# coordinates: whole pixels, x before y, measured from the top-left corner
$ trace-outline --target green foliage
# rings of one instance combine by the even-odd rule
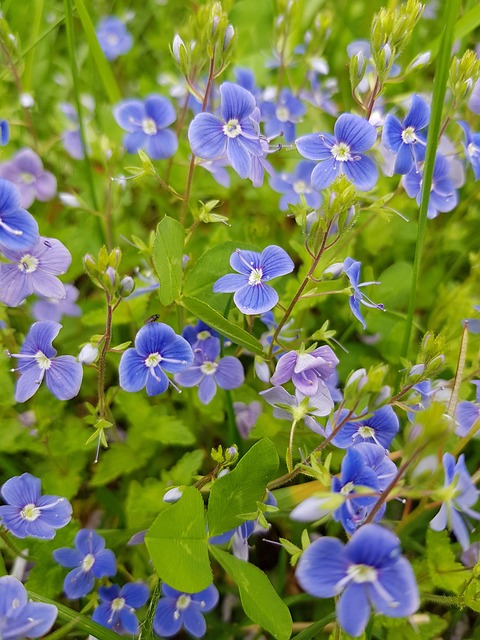
[[[179,297],[182,285],[183,271],[184,230],[181,224],[169,216],[165,216],[158,225],[153,246],[153,262],[160,282],[159,297],[162,305],[167,306],[171,304]]]
[[[456,594],[466,579],[469,573],[463,565],[455,561],[455,555],[449,540],[449,536],[447,531],[436,532],[428,528],[427,535],[427,556],[429,572],[433,585],[443,590]]]

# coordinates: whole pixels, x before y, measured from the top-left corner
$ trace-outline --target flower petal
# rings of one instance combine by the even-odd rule
[[[20,476],[15,476],[6,481],[3,485],[0,492],[6,503],[12,506],[22,508],[29,504],[37,504],[41,494],[41,480],[29,473],[25,473]]]
[[[206,375],[201,382],[199,386],[198,392],[198,396],[200,400],[204,405],[209,404],[215,395],[217,387],[214,377],[211,375]]]
[[[67,574],[65,578],[63,586],[66,596],[71,599],[83,597],[89,593],[93,588],[95,580],[92,572],[83,570],[80,566]]]
[[[160,95],[152,95],[147,97],[144,104],[146,116],[153,119],[158,128],[164,128],[170,126],[176,119],[176,113],[174,108],[168,99]]]
[[[366,587],[362,584],[350,583],[341,596],[337,604],[337,616],[340,626],[350,635],[356,637],[362,634],[369,620],[371,611],[366,592]]]
[[[231,356],[227,356],[218,361],[218,367],[214,375],[215,380],[219,387],[226,390],[229,390],[237,388],[243,384],[245,376],[243,366],[238,358]]]
[[[314,134],[310,134],[299,137],[295,142],[297,149],[302,156],[310,160],[319,161],[329,160],[332,156],[331,149],[335,143],[335,139],[332,135],[324,133],[316,133]]]
[[[230,138],[227,143],[227,156],[233,168],[241,178],[247,178],[250,173],[252,161],[250,153],[248,151],[238,138]]]
[[[145,363],[145,357],[138,354],[137,349],[129,348],[124,353],[121,358],[119,366],[119,384],[123,390],[131,392],[136,392],[143,388],[146,384],[149,371]]]
[[[419,606],[419,597],[417,583],[411,566],[405,558],[400,557],[396,562],[380,569],[378,573],[378,582],[381,586],[380,590],[375,588],[375,584],[369,585],[369,597],[376,610],[385,615],[393,618],[409,616],[416,612]]]
[[[224,124],[218,117],[208,113],[200,113],[194,118],[189,127],[188,132],[188,137],[192,151],[198,157],[211,160],[222,157],[226,154],[227,144],[227,137],[223,130]]]
[[[234,296],[234,303],[241,312],[247,315],[251,315],[260,314],[270,310],[277,304],[279,298],[277,292],[270,286],[262,284],[256,285],[247,285],[237,290]]]
[[[15,394],[15,401],[21,403],[26,401],[34,395],[38,389],[43,379],[45,371],[36,366],[24,369],[16,383]]]
[[[280,247],[272,244],[264,249],[261,254],[261,262],[263,275],[263,279],[268,280],[293,272],[294,266],[295,265],[285,250]]]
[[[348,144],[352,153],[356,153],[365,151],[371,148],[376,141],[377,133],[375,127],[362,117],[354,114],[342,114],[337,120],[335,124],[334,131],[337,142],[343,142]]]
[[[213,291],[217,293],[232,293],[236,291],[247,284],[248,280],[244,275],[230,274],[226,274],[220,278],[215,282],[213,287]]]
[[[16,307],[24,300],[33,293],[34,289],[31,277],[27,277],[30,275],[20,270],[16,264],[0,264],[0,300],[6,305],[10,307]]]
[[[113,111],[113,114],[116,121],[123,129],[131,133],[139,129],[145,116],[145,107],[143,102],[139,100],[125,100],[116,106]]]
[[[223,120],[226,122],[233,119],[240,121],[246,118],[252,113],[255,108],[256,104],[254,96],[248,91],[240,86],[229,82],[225,82],[220,86],[221,102],[221,112]]]
[[[332,597],[338,594],[338,584],[347,574],[348,564],[345,558],[345,548],[340,540],[329,537],[324,537],[313,542],[305,551],[300,558],[296,572],[297,581],[304,590],[312,595],[322,598]]]
[[[182,615],[175,617],[176,607],[176,600],[170,597],[161,598],[158,602],[153,621],[153,629],[156,635],[162,637],[170,637],[178,633],[182,625],[183,619]]]
[[[334,157],[330,154],[329,158],[318,163],[312,172],[311,180],[312,184],[312,188],[318,191],[321,191],[329,186],[338,175],[339,175],[342,163],[336,161]]]
[[[415,94],[413,94],[409,111],[404,121],[404,128],[413,127],[416,133],[417,132],[427,127],[430,121],[430,108],[423,98]]]
[[[176,134],[167,129],[165,130],[160,130],[154,135],[148,137],[146,148],[146,151],[149,157],[155,160],[168,158],[174,155],[178,148],[178,140]]]
[[[200,611],[192,605],[185,609],[184,614],[184,618],[183,623],[185,628],[189,634],[196,638],[202,637],[206,632],[206,623],[204,618]]]
[[[369,191],[373,189],[378,179],[378,171],[373,161],[366,156],[358,155],[355,160],[349,161],[343,163],[343,169],[346,175],[355,185],[360,191]]]
[[[75,360],[74,356],[60,356],[51,361],[50,368],[46,370],[45,377],[47,387],[55,397],[61,400],[69,400],[78,395],[81,386],[83,375],[83,369],[81,364]]]

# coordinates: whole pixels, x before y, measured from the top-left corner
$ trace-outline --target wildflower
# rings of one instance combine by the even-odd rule
[[[165,374],[164,370],[171,373],[179,373],[192,365],[194,357],[191,347],[185,339],[177,335],[170,326],[162,323],[148,323],[139,330],[135,339],[135,348],[128,348],[122,356],[119,367],[120,386],[126,391],[135,392],[145,387],[148,395],[153,396],[165,392],[170,382]]]
[[[56,193],[57,187],[57,182],[55,177],[51,172],[47,171],[43,168],[43,164],[39,156],[32,149],[25,148],[16,153],[10,161],[0,164],[0,177],[10,181],[17,187],[20,194],[20,206],[24,208],[28,207],[36,200],[44,202],[52,199]]]
[[[10,264],[4,263],[0,265],[0,300],[9,307],[16,307],[26,298],[33,293],[47,298],[60,299],[66,299],[66,291],[64,286],[56,276],[66,272],[71,263],[71,254],[61,242],[53,238],[39,237],[37,243],[27,250],[10,250],[6,249],[2,252],[6,258],[10,260]]]
[[[108,587],[100,587],[98,591],[99,596],[102,601],[100,605],[96,608],[92,616],[93,621],[113,630],[120,635],[133,635],[138,633],[138,620],[135,614],[135,609],[139,608],[147,602],[149,595],[149,589],[144,583],[140,582],[125,584],[121,589],[118,585],[112,585]]]
[[[66,118],[69,127],[62,133],[62,142],[65,149],[71,157],[78,160],[83,160],[85,153],[80,132],[78,114],[75,108],[70,103],[60,103],[60,109]]]
[[[158,602],[153,622],[153,630],[158,636],[170,637],[175,635],[183,626],[188,633],[197,639],[206,634],[206,624],[203,614],[209,612],[214,609],[218,602],[219,596],[217,589],[213,584],[198,593],[185,593],[177,590],[163,583],[162,588],[163,597]]]
[[[410,172],[419,161],[423,161],[425,157],[426,136],[420,132],[428,127],[430,119],[430,108],[421,97],[413,95],[410,108],[405,119],[402,124],[395,116],[390,114],[386,117],[382,135],[382,142],[388,149],[396,154],[394,172],[398,174],[406,174]]]
[[[55,538],[56,530],[67,525],[71,521],[72,507],[66,498],[52,495],[41,495],[41,480],[28,473],[13,477],[3,484],[0,493],[7,504],[0,507],[0,520],[3,526],[7,528],[11,534],[18,538],[34,537],[46,540]]]
[[[0,251],[9,250],[20,250],[27,249],[34,245],[38,239],[38,225],[34,218],[25,210],[20,205],[20,195],[17,188],[13,184],[7,180],[0,178]]]
[[[38,300],[32,307],[32,314],[36,321],[45,320],[49,320],[59,322],[63,316],[76,317],[81,316],[81,308],[75,303],[78,297],[80,292],[73,284],[64,284],[65,298],[59,299],[50,297],[45,299]]]
[[[81,385],[83,374],[82,365],[77,362],[73,356],[56,356],[56,351],[51,344],[63,326],[57,322],[41,321],[33,324],[23,343],[20,354],[10,354],[21,361],[18,368],[20,376],[17,382],[14,399],[18,402],[24,402],[33,396],[38,389],[44,377],[48,388],[54,396],[60,400],[69,400],[77,395]]]
[[[244,369],[239,359],[233,356],[228,356],[218,359],[220,354],[220,347],[219,340],[210,339],[205,342],[202,347],[197,347],[194,352],[195,359],[192,365],[187,369],[175,375],[175,382],[184,387],[198,386],[198,394],[200,401],[204,404],[209,404],[215,395],[217,386],[226,390],[236,389],[244,383]]]
[[[0,146],[4,146],[8,143],[10,136],[10,129],[9,124],[7,120],[2,119],[1,121],[0,119]]]
[[[178,140],[176,134],[167,128],[176,120],[176,113],[168,99],[159,95],[151,95],[143,101],[137,100],[124,100],[114,108],[114,116],[117,123],[128,132],[124,137],[123,143],[128,153],[136,153],[140,149],[144,149],[150,158],[155,160],[168,158],[174,155],[178,147]]]
[[[242,313],[249,315],[260,314],[270,310],[277,304],[279,298],[277,292],[271,287],[264,283],[274,278],[290,273],[294,268],[294,263],[283,249],[275,245],[271,245],[264,249],[261,254],[256,252],[237,249],[230,257],[230,266],[241,275],[231,274],[224,275],[214,283],[213,291],[219,293],[235,293],[233,300],[235,304]]]
[[[475,180],[480,180],[480,133],[472,133],[467,123],[463,121],[458,121],[463,130],[465,135],[465,141],[464,146],[467,160],[469,161],[473,169]]]
[[[83,364],[91,364],[95,362],[98,357],[99,353],[98,347],[90,343],[86,343],[82,348],[78,356],[78,361]]]
[[[201,320],[199,320],[196,325],[192,326],[190,325],[185,327],[182,332],[182,336],[188,341],[191,346],[193,351],[197,349],[203,349],[205,345],[211,342],[220,345],[220,334],[215,330]]]
[[[254,401],[248,404],[241,402],[234,402],[233,406],[237,428],[241,436],[246,439],[249,435],[262,411],[261,403],[257,401]]]
[[[21,640],[25,638],[37,638],[49,632],[57,617],[58,611],[56,605],[29,601],[27,592],[23,584],[15,577],[7,575],[0,577],[0,637],[4,640]]]
[[[227,156],[232,166],[241,178],[246,178],[251,174],[252,156],[263,156],[264,152],[260,140],[257,122],[253,116],[256,105],[254,96],[240,86],[225,81],[220,87],[221,101],[221,117],[208,113],[199,113],[189,125],[188,136],[192,151],[195,155],[203,159],[212,160]]]
[[[291,351],[281,356],[277,363],[274,375],[271,377],[270,382],[275,386],[284,384],[291,379],[295,387],[302,393],[306,395],[315,395],[321,387],[326,392],[327,388],[325,382],[333,372],[339,361],[331,348],[327,346],[322,346],[310,351],[306,350]]]
[[[475,84],[471,94],[468,102],[468,106],[471,111],[476,114],[480,114],[480,79],[478,79]]]
[[[320,206],[322,199],[321,194],[311,188],[311,174],[316,165],[312,162],[304,160],[298,163],[293,173],[282,173],[273,176],[270,181],[270,185],[273,190],[283,194],[280,200],[279,208],[283,211],[287,210],[289,204],[300,204],[302,195],[304,197],[307,204],[311,208],[316,209]]]
[[[384,491],[388,486],[397,473],[397,468],[394,462],[388,456],[384,447],[380,445],[368,442],[360,443],[355,446],[356,451],[361,454],[364,459],[366,466],[372,469],[376,473],[380,491]]]
[[[280,94],[276,103],[268,101],[261,103],[260,108],[263,122],[265,120],[265,133],[269,136],[283,135],[285,141],[289,144],[295,140],[296,124],[300,121],[306,110],[305,106],[300,99],[296,97],[288,90],[284,88]]]
[[[449,165],[444,156],[437,155],[434,166],[434,170],[427,213],[427,217],[431,219],[437,217],[439,212],[448,212],[455,208],[458,203],[458,195],[453,182],[449,174]],[[420,205],[422,193],[423,174],[421,169],[413,170],[402,178],[402,182],[408,196],[412,198],[416,198],[417,204]]]
[[[366,305],[366,307],[384,310],[384,304],[375,304],[364,294],[360,290],[361,287],[368,286],[372,284],[380,284],[377,282],[369,282],[359,283],[360,277],[360,271],[361,263],[349,257],[344,260],[344,272],[347,277],[348,278],[353,289],[353,295],[349,298],[349,302],[352,313],[361,323],[366,330],[366,323],[360,308],[360,304]]]
[[[294,397],[282,387],[276,386],[259,393],[267,403],[274,407],[273,415],[277,418],[297,421],[303,420],[306,426],[313,431],[322,435],[325,435],[324,429],[320,426],[312,416],[322,417],[329,414],[333,407],[333,403],[329,391],[321,385],[316,394],[307,396],[296,389]]]
[[[418,609],[419,601],[418,589],[413,571],[408,561],[400,555],[400,542],[394,534],[379,525],[369,524],[357,531],[345,546],[340,540],[330,537],[323,537],[313,542],[301,556],[296,572],[296,578],[303,589],[308,593],[320,598],[340,596],[336,604],[338,622],[345,632],[355,637],[360,636],[363,632],[371,615],[371,606],[376,611],[388,617],[408,617]]]
[[[477,503],[479,493],[467,470],[463,453],[455,464],[455,458],[449,453],[445,453],[442,460],[445,473],[444,488],[437,493],[443,502],[440,510],[430,523],[430,527],[436,531],[441,531],[448,527],[452,531],[464,550],[470,546],[469,535],[469,529],[473,529],[468,520],[467,516],[480,521],[480,513],[473,511],[472,507]]]
[[[132,47],[133,41],[132,35],[128,31],[122,21],[113,16],[108,16],[99,22],[96,29],[96,35],[101,48],[107,59],[111,61],[116,59],[119,56],[128,53]]]
[[[385,405],[375,412],[368,418],[360,420],[349,420],[343,424],[332,440],[332,444],[340,448],[346,448],[357,445],[364,442],[374,442],[387,450],[399,429],[399,421],[391,406]],[[335,414],[333,420],[333,424],[329,421],[326,427],[327,434],[330,434],[335,428],[336,424],[340,424],[350,412],[346,408]]]
[[[110,550],[105,548],[105,539],[91,529],[80,529],[74,538],[75,549],[64,547],[57,549],[53,552],[53,557],[61,566],[74,569],[66,575],[64,582],[64,592],[68,598],[73,599],[85,596],[93,589],[95,578],[109,577],[116,574],[116,561],[114,553]]]
[[[313,188],[320,191],[328,187],[337,176],[344,173],[351,182],[361,191],[370,191],[376,184],[378,177],[378,172],[373,161],[362,153],[372,147],[376,139],[376,129],[364,119],[356,115],[350,114],[342,114],[337,120],[334,127],[334,135],[323,133],[308,134],[297,139],[295,143],[300,154],[307,159],[318,162],[312,173],[311,180]]]
[[[480,420],[480,379],[471,383],[476,385],[476,402],[462,401],[457,404],[455,415],[455,418],[457,425],[455,432],[458,436],[462,437],[466,436],[474,425],[476,423]]]

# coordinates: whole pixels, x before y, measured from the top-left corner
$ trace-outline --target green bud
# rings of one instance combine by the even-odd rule
[[[452,93],[454,103],[457,107],[467,101],[476,83],[480,76],[480,61],[473,50],[467,50],[460,59],[456,57],[453,58],[450,68],[448,85]]]

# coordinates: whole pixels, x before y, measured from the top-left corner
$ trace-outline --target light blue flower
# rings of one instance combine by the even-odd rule
[[[27,592],[24,586],[17,578],[8,575],[0,577],[0,637],[4,640],[21,640],[25,638],[37,638],[49,632],[57,617],[58,613],[57,607],[53,605],[29,601]]]
[[[467,159],[470,163],[474,172],[475,180],[480,180],[480,133],[472,133],[470,128],[467,123],[463,121],[458,121],[463,130],[465,135],[465,141],[464,146]]]
[[[131,34],[130,34],[121,20],[113,16],[109,16],[102,19],[98,24],[96,29],[96,33],[99,44],[107,59],[111,61],[116,59],[119,56],[129,52],[133,44],[133,39]]]
[[[372,284],[379,284],[379,282],[368,282],[360,283],[360,273],[361,263],[349,257],[344,260],[344,272],[348,279],[353,290],[353,293],[349,300],[350,307],[353,314],[361,323],[366,330],[366,323],[360,308],[360,304],[370,308],[376,308],[381,310],[385,310],[384,305],[373,303],[364,293],[360,291],[360,287],[368,286]]]
[[[149,595],[149,589],[144,583],[139,582],[125,584],[121,589],[118,585],[112,585],[108,587],[100,587],[98,591],[99,596],[102,601],[100,605],[96,608],[92,616],[93,621],[113,630],[120,635],[133,635],[138,633],[139,627],[138,621],[135,611],[147,602]]]
[[[5,162],[0,165],[0,177],[9,181],[17,187],[20,195],[20,207],[27,208],[36,200],[43,202],[51,200],[55,196],[57,189],[57,182],[55,176],[50,172],[44,169],[42,161],[38,155],[30,149],[24,148],[17,152],[9,161]]]
[[[195,638],[199,638],[205,635],[207,628],[203,614],[209,612],[214,609],[218,602],[219,596],[217,589],[213,584],[198,593],[186,593],[178,591],[163,583],[162,588],[163,597],[159,599],[153,622],[153,630],[159,637],[171,637],[178,633],[182,627]]]
[[[311,184],[311,175],[313,170],[316,166],[314,162],[304,160],[298,163],[293,173],[288,173],[284,172],[274,175],[270,180],[270,185],[273,190],[283,194],[280,200],[280,211],[288,210],[288,204],[299,204],[303,195],[308,206],[314,209],[318,208],[322,201],[321,194],[313,190]]]
[[[457,424],[455,432],[458,436],[462,437],[466,436],[471,429],[480,419],[480,380],[472,381],[472,382],[476,387],[476,402],[462,401],[457,404],[455,415],[455,419]]]
[[[2,119],[1,121],[0,119],[0,146],[4,146],[9,142],[10,136],[10,129],[9,124],[7,120]]]
[[[392,441],[399,429],[399,422],[398,418],[391,407],[386,405],[374,412],[369,418],[352,420],[353,416],[346,422],[341,427],[332,440],[332,444],[340,448],[347,448],[365,442],[375,443],[382,446],[384,449],[388,449]],[[330,435],[335,428],[336,424],[340,424],[346,417],[349,413],[347,409],[343,409],[334,415],[333,422],[328,422],[326,428],[327,435]]]
[[[438,216],[439,212],[448,212],[454,209],[458,203],[458,193],[449,174],[449,164],[445,157],[437,154],[435,161],[433,176],[427,213],[428,218],[432,219]],[[408,196],[416,199],[417,204],[420,205],[422,195],[423,169],[414,169],[402,178],[402,183]]]
[[[39,236],[38,231],[38,225],[32,215],[20,206],[20,195],[18,189],[10,181],[0,178],[0,251],[9,250],[19,250],[28,249],[34,245],[37,241]]]
[[[385,120],[382,135],[382,141],[385,146],[396,155],[394,168],[394,172],[398,174],[408,174],[418,162],[423,161],[425,157],[426,136],[420,132],[426,129],[430,121],[430,109],[426,102],[417,95],[413,95],[409,111],[402,124],[394,115],[388,114]]]
[[[300,99],[296,97],[288,90],[284,88],[281,92],[276,102],[264,101],[260,105],[262,119],[265,123],[265,132],[267,136],[276,136],[283,134],[285,141],[289,144],[295,140],[296,124],[300,121],[306,110],[305,106]]]

